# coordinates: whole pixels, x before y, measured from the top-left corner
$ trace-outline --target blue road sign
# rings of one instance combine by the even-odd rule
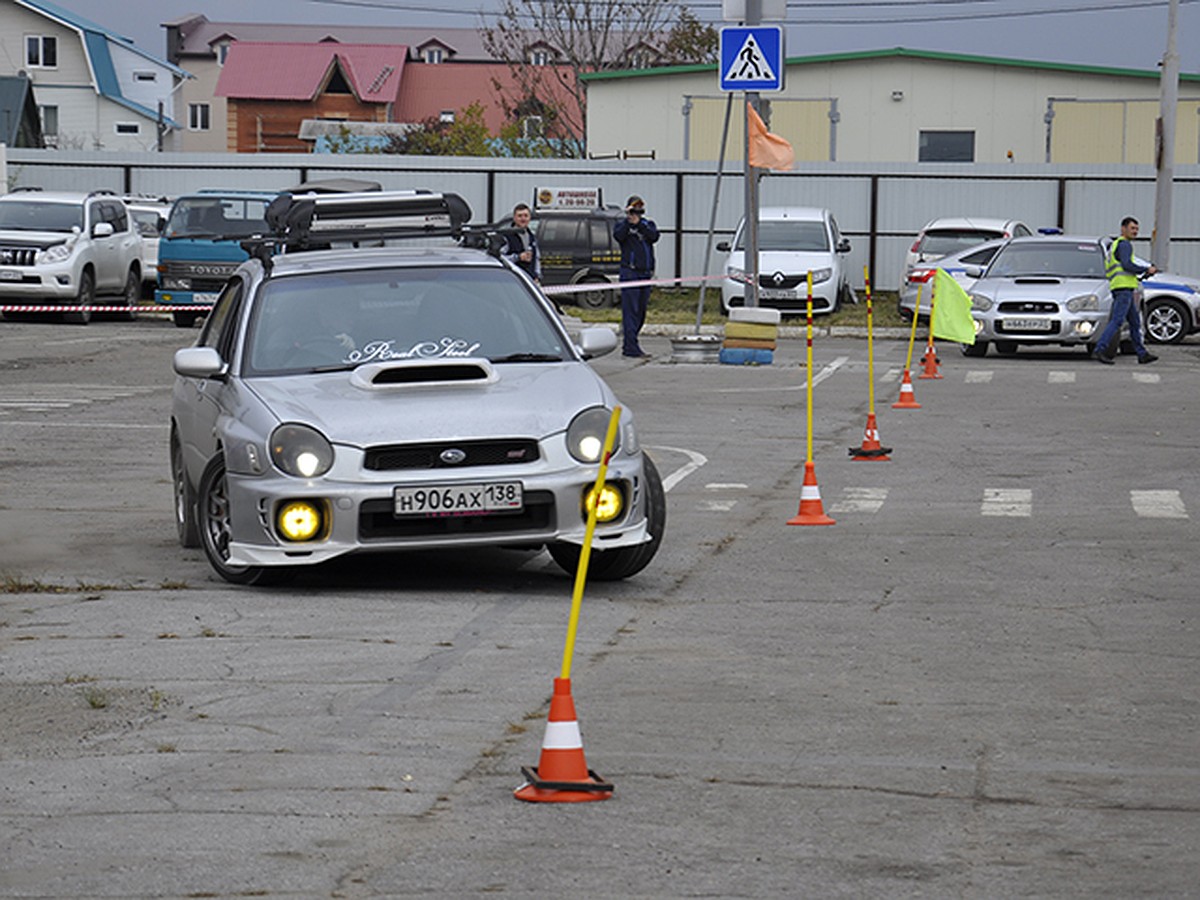
[[[783,31],[781,26],[726,26],[720,30],[720,90],[727,92],[741,91],[758,92],[782,91],[784,78]]]

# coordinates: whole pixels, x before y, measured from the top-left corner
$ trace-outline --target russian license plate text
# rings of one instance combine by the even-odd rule
[[[1052,327],[1052,322],[1050,319],[1028,318],[1006,318],[1004,321],[1005,329],[1009,331],[1017,330],[1028,331],[1049,331]]]
[[[523,510],[523,488],[520,482],[455,485],[432,485],[420,487],[398,487],[394,489],[394,515],[401,516],[478,515],[496,512],[514,512]]]

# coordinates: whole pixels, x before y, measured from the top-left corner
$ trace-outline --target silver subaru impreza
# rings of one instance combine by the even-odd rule
[[[370,194],[364,213],[350,197],[331,199],[329,229],[321,232],[323,202],[283,196],[270,220],[279,225],[222,290],[194,346],[176,352],[170,446],[177,530],[183,547],[201,546],[218,575],[234,583],[255,584],[351,553],[474,546],[546,547],[559,566],[574,572],[592,506],[598,515],[589,574],[602,580],[628,577],[646,567],[658,549],[665,527],[665,498],[659,473],[639,445],[632,416],[623,408],[603,493],[593,493],[616,396],[585,360],[614,350],[617,337],[607,328],[585,328],[573,340],[550,300],[493,249],[420,241],[418,246],[344,247],[398,236],[463,235],[460,211],[443,233],[427,212],[442,195],[419,194],[420,228],[402,223],[412,194]]]

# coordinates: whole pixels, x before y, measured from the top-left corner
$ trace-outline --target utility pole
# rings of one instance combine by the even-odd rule
[[[1154,228],[1152,233],[1151,260],[1159,270],[1169,270],[1174,159],[1179,72],[1180,65],[1176,42],[1179,0],[1169,0],[1167,46],[1161,65],[1161,91],[1160,116],[1156,124],[1156,195]]]
[[[757,307],[759,286],[759,206],[757,177],[750,163],[750,145],[748,115],[743,109],[742,118],[744,134],[744,166],[745,244],[744,259],[747,282],[745,286],[744,303],[746,307]],[[761,24],[762,0],[745,0],[745,16],[743,24],[749,28]],[[758,113],[760,109],[760,93],[747,91],[744,98]]]

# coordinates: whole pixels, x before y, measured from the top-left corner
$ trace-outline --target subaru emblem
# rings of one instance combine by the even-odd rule
[[[468,457],[464,450],[457,448],[447,448],[441,452],[440,457],[441,461],[448,465],[456,465],[462,463]]]

